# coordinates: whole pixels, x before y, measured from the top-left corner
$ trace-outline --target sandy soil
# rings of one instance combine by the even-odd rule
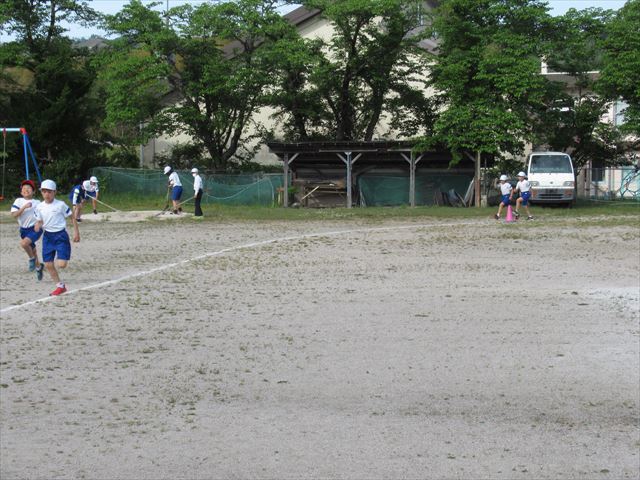
[[[640,421],[639,226],[636,218],[626,226],[601,228],[588,223],[523,222],[517,225],[462,220],[419,223],[199,223],[191,219],[129,223],[112,218],[105,222],[82,222],[82,242],[75,246],[70,268],[63,274],[72,292],[49,300],[50,279],[38,283],[26,267],[26,256],[19,250],[15,224],[0,222],[0,478],[15,478],[427,478],[606,479],[639,478]]]

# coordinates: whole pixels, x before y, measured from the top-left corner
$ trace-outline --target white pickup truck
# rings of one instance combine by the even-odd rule
[[[545,152],[534,152],[529,155],[527,162],[527,171],[528,177],[531,187],[531,202],[541,204],[571,204],[575,199],[575,180],[574,171],[571,158],[568,154],[560,152]]]

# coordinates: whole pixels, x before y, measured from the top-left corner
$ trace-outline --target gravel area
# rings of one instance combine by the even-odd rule
[[[337,222],[199,222],[191,218],[142,221],[148,214],[112,214],[85,220],[81,226],[82,241],[74,247],[69,268],[61,274],[71,291],[58,298],[47,297],[54,286],[48,277],[37,283],[18,244],[17,224],[0,221],[0,478],[160,479],[251,478],[617,479],[640,479],[640,228],[636,217],[626,225],[598,226],[597,221],[538,220],[510,225],[489,220],[413,220],[373,223]]]

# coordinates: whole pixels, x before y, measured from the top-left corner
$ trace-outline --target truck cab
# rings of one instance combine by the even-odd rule
[[[571,158],[568,154],[560,152],[545,152],[532,152],[527,159],[527,171],[528,177],[531,187],[531,202],[539,204],[563,204],[570,205],[575,199],[575,181],[574,170]]]

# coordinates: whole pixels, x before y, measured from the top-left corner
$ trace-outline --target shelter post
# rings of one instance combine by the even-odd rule
[[[481,152],[477,151],[476,155],[475,166],[475,203],[477,208],[481,208],[481,191],[480,176],[481,168],[480,170],[481,158]]]

